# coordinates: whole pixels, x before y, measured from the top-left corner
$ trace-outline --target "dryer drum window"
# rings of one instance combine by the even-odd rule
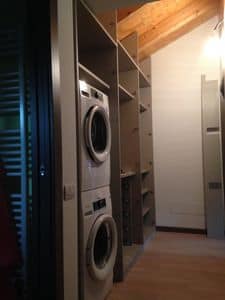
[[[101,113],[98,112],[97,111],[93,117],[91,127],[91,135],[92,143],[93,147],[96,152],[102,152],[106,149],[107,143],[107,128],[105,123],[105,119],[103,117]]]
[[[87,265],[89,272],[91,276],[94,280],[105,280],[112,273],[115,262],[117,250],[117,232],[116,225],[114,220],[111,215],[104,214],[97,218],[90,232],[87,247]]]
[[[111,146],[111,131],[109,118],[106,110],[102,107],[96,105],[90,109],[89,113],[88,113],[85,125],[85,139],[88,150],[91,157],[95,162],[100,163],[104,162],[107,158],[109,154]]]

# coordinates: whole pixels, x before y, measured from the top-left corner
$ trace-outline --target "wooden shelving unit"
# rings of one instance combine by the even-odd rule
[[[149,81],[151,77],[151,63],[150,59],[147,59],[141,63],[140,67],[143,71],[143,73],[139,73],[140,89],[140,136],[141,158],[141,178],[142,194],[143,216],[143,241],[147,240],[152,232],[155,222],[155,216],[154,193],[154,170],[152,162],[153,160],[153,151],[152,128],[152,116],[151,93],[151,85]]]
[[[118,236],[118,244],[121,245],[118,250],[114,272],[114,276],[115,280],[122,280],[123,268],[123,253],[121,249],[123,244],[122,229],[123,228],[122,217],[123,210],[121,198],[120,159],[120,146],[118,138],[120,134],[119,129],[119,81],[117,69],[118,63],[117,38],[114,36],[116,31],[115,27],[117,23],[116,18],[116,13],[108,14],[107,18],[103,15],[98,17],[94,15],[83,1],[78,1],[77,6],[74,8],[77,16],[76,20],[77,28],[76,32],[77,42],[78,61],[76,63],[78,66],[78,73],[77,80],[82,80],[104,92],[108,95],[109,99],[110,120],[112,140],[111,151],[111,194],[113,215],[117,226]],[[121,96],[132,98],[128,90],[127,92],[125,87],[120,89]],[[81,125],[79,125],[77,133],[79,137],[83,134]],[[77,96],[78,118],[80,113],[80,100]],[[81,145],[79,145],[78,151],[81,152]]]
[[[152,144],[151,105],[151,85],[149,80],[150,76],[150,68],[146,68],[146,64],[150,66],[150,59],[139,66],[138,63],[137,38],[136,34],[130,36],[118,43],[119,78],[120,104],[120,160],[121,169],[126,171],[120,175],[121,180],[123,211],[122,217],[123,229],[123,236],[128,236],[121,248],[123,264],[123,276],[135,261],[142,248],[145,241],[149,238],[148,233],[151,234],[154,228],[152,218],[152,212],[154,215],[154,207],[152,204],[152,198],[151,190],[155,188],[151,184],[153,181],[153,168],[150,162],[153,160],[152,155]],[[128,204],[130,205],[124,205],[124,201]],[[131,93],[132,97],[127,96]]]

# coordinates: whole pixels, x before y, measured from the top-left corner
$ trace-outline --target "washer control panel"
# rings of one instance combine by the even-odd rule
[[[112,207],[111,206],[111,197],[109,187],[105,187],[94,190],[92,190],[82,193],[81,198],[81,204],[82,214],[85,216],[89,216],[95,214],[111,211]]]
[[[100,199],[100,200],[93,202],[93,207],[94,211],[100,210],[101,209],[105,207],[106,207],[106,199]]]

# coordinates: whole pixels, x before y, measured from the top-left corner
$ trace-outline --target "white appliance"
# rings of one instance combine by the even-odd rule
[[[110,160],[111,138],[111,130],[109,118],[109,107],[108,96],[80,80],[80,91],[81,113],[81,191],[85,191],[105,186],[110,185]]]
[[[105,187],[94,190],[83,192],[81,196],[80,211],[80,222],[81,226],[80,235],[80,256],[79,260],[80,264],[80,300],[104,300],[112,287],[113,281],[113,269],[115,262],[117,250],[117,232],[116,225],[112,216],[111,200],[109,187]]]

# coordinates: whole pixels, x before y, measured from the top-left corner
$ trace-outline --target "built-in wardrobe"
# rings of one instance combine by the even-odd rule
[[[78,1],[75,10],[77,14],[75,29],[77,33],[78,64],[78,80],[82,80],[104,92],[109,96],[110,117],[112,136],[111,159],[111,192],[113,212],[113,216],[116,222],[118,233],[118,248],[116,264],[114,270],[114,280],[119,281],[123,279],[127,272],[143,249],[144,243],[151,238],[154,231],[155,220],[154,189],[153,145],[152,136],[152,116],[151,93],[151,61],[150,57],[140,63],[138,55],[138,36],[134,33],[119,42],[117,38],[117,11],[112,11],[102,14],[96,14],[82,1]],[[76,104],[79,108],[79,99]],[[79,127],[79,134],[82,134]]]

